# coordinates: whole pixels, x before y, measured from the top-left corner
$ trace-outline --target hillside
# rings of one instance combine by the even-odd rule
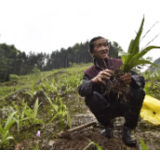
[[[95,143],[107,150],[137,149],[141,148],[139,140],[136,147],[129,147],[124,144],[121,139],[122,137],[122,130],[124,119],[120,117],[113,120],[113,137],[109,139],[103,137],[99,133],[103,127],[96,121],[94,116],[88,109],[84,102],[84,98],[78,95],[77,88],[81,82],[83,74],[83,71],[92,64],[88,64],[76,65],[70,68],[64,69],[58,69],[47,72],[36,73],[23,76],[21,76],[14,82],[11,81],[1,84],[0,97],[0,106],[1,126],[9,125],[6,130],[8,139],[2,139],[3,133],[1,131],[1,141],[0,145],[1,149],[20,149],[24,150],[29,149],[31,150],[36,149],[42,150],[55,149],[59,150],[62,149],[68,150],[78,149],[80,150],[85,148],[89,144],[89,140],[95,142],[86,149],[99,149],[93,144]],[[135,131],[136,138],[142,138],[149,149],[160,149],[159,138],[159,133],[160,127],[151,125],[152,124],[144,122],[141,118]],[[94,125],[73,132],[69,135],[59,135],[60,132],[70,128],[74,128],[93,121],[95,121]],[[147,94],[151,94],[160,99],[160,95],[155,93],[152,89],[153,85],[148,84],[151,83],[149,75],[144,75],[148,81],[147,85],[146,90]],[[6,121],[10,114],[10,118]],[[14,140],[9,136],[13,136]]]

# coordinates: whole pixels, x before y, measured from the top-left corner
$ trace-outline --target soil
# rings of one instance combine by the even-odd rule
[[[82,150],[89,144],[89,140],[95,142],[100,146],[101,146],[103,150],[137,150],[141,149],[141,145],[137,139],[137,145],[134,147],[130,147],[125,145],[122,140],[122,133],[124,121],[124,117],[118,117],[114,119],[113,124],[112,133],[112,137],[109,139],[101,135],[100,132],[103,128],[98,122],[96,124],[80,130],[81,131],[75,131],[70,134],[70,136],[58,137],[56,131],[58,129],[54,127],[58,125],[57,124],[53,125],[52,123],[47,126],[38,128],[41,132],[41,134],[40,138],[36,138],[36,133],[38,129],[33,130],[33,127],[31,130],[31,135],[29,135],[19,143],[15,146],[14,145],[14,149],[31,150],[29,149],[50,150]],[[160,128],[158,127],[152,126],[142,121],[144,120],[140,120],[138,125],[136,129],[135,130],[135,136],[138,138],[142,138],[150,150],[160,149],[160,136],[159,132]],[[95,119],[94,115],[89,111],[85,105],[84,104],[85,109],[84,113],[75,114],[72,118],[72,126],[74,129],[74,127],[94,121]],[[96,150],[97,148],[92,144],[86,149],[89,150]],[[9,149],[13,149],[13,145],[12,147],[10,146],[11,148]]]

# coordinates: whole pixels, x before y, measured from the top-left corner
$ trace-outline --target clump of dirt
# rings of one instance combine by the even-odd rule
[[[31,100],[29,105],[32,106],[30,105],[34,105],[35,102],[38,97],[39,103],[43,103],[41,104],[44,105],[50,104],[49,103],[45,95],[44,91],[40,90],[41,91],[37,91]]]
[[[28,89],[23,89],[18,91],[17,91],[10,95],[5,98],[5,99],[7,102],[18,101],[22,101],[24,99],[26,101],[30,100],[31,99],[31,95],[26,93],[28,92]]]
[[[47,99],[44,93],[45,92],[41,90],[36,92],[35,92],[33,96],[30,94],[28,89],[23,89],[21,90],[20,90],[6,97],[5,100],[6,102],[7,100],[8,104],[12,105],[12,102],[14,102],[18,105],[21,105],[22,104],[22,100],[30,106],[30,107],[33,106],[37,98],[39,99],[39,103],[40,103],[44,104],[42,105],[49,104]]]

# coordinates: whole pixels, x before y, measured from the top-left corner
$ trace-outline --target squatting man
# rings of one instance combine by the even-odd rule
[[[123,129],[123,134],[122,138],[124,143],[130,146],[136,146],[136,140],[132,132],[136,128],[137,124],[145,93],[143,89],[145,84],[145,80],[144,80],[143,76],[137,74],[136,72],[132,71],[120,77],[124,84],[129,86],[129,95],[126,91],[127,102],[121,99],[116,100],[110,100],[108,96],[103,96],[104,88],[107,89],[108,81],[111,77],[113,73],[113,69],[119,69],[122,64],[122,59],[110,58],[109,55],[109,47],[108,43],[106,39],[102,37],[96,37],[91,39],[89,43],[89,51],[93,58],[94,64],[90,67],[84,71],[83,81],[81,85],[78,87],[78,91],[81,96],[85,97],[85,102],[98,121],[105,127],[101,132],[102,135],[108,138],[112,137],[111,136],[111,120],[115,118],[120,116],[125,118],[125,121]]]

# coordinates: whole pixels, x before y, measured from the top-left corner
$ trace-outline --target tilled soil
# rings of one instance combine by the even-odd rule
[[[72,101],[68,103],[68,107],[70,104],[70,112],[75,114],[72,114],[72,128],[83,125],[92,121],[96,121],[96,124],[77,131],[72,132],[69,136],[58,137],[59,127],[60,129],[59,123],[53,122],[47,125],[34,127],[30,128],[30,130],[25,130],[19,133],[19,135],[14,135],[15,139],[18,140],[17,144],[13,143],[6,149],[29,150],[37,149],[42,150],[83,150],[91,141],[97,143],[104,150],[135,150],[142,149],[138,138],[142,138],[146,145],[149,150],[160,150],[160,126],[154,126],[146,122],[141,119],[139,120],[138,125],[134,131],[137,138],[137,144],[135,147],[131,147],[127,146],[123,143],[122,138],[123,125],[125,121],[123,117],[118,117],[113,120],[112,125],[112,137],[109,139],[101,135],[100,133],[103,128],[96,120],[93,114],[89,110],[84,104],[78,106]],[[92,144],[86,150],[97,150],[96,146]],[[38,129],[41,133],[39,138],[36,136]],[[71,98],[77,102],[76,96]]]

